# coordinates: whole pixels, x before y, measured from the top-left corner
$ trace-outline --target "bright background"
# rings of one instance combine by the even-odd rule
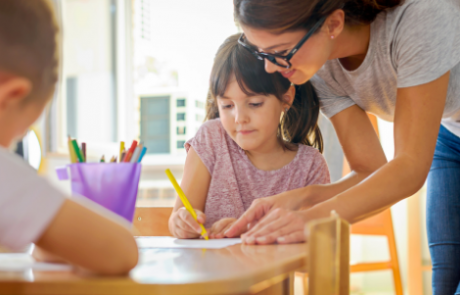
[[[55,167],[68,163],[66,139],[68,134],[87,143],[89,161],[97,161],[103,154],[107,158],[117,154],[118,141],[142,140],[149,148],[150,153],[144,159],[137,206],[172,206],[175,199],[175,193],[164,173],[164,168],[170,168],[180,181],[185,160],[184,142],[193,136],[203,121],[209,75],[215,53],[225,38],[240,31],[233,21],[233,0],[53,0],[62,28],[62,43],[61,54],[63,58],[59,88],[47,114],[37,123],[42,134],[46,158],[46,177],[69,194],[70,188],[68,183],[58,181],[55,175]],[[408,294],[408,259],[409,253],[408,200],[404,200],[392,207],[400,265],[406,294]],[[363,274],[351,274],[352,294],[394,294],[390,270]],[[369,261],[386,260],[389,256],[385,238],[353,236],[351,244],[351,261]],[[340,178],[342,172],[343,154],[332,127],[327,119],[322,118],[320,124],[326,143],[325,155],[334,181]],[[388,159],[393,158],[393,123],[379,121],[381,141]],[[425,233],[424,214],[425,193],[423,188],[420,193],[422,221],[416,230],[421,230],[422,261],[426,264],[430,263]],[[424,294],[430,294],[430,271],[425,271],[424,275]]]

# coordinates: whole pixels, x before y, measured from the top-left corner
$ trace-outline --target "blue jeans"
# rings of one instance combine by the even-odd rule
[[[433,266],[432,281],[433,295],[443,295],[460,294],[460,138],[448,131],[445,127],[441,126],[437,141],[436,148],[432,164],[427,181],[427,227],[429,247]]]

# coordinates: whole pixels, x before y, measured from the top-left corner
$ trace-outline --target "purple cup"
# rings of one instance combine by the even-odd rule
[[[55,169],[60,180],[65,180],[69,179],[67,168],[70,168],[71,189],[73,194],[83,196],[97,203],[132,222],[134,214],[139,182],[141,171],[141,164],[137,163],[78,163]]]

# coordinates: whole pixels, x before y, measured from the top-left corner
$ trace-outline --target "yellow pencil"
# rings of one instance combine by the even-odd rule
[[[78,159],[76,153],[72,144],[72,140],[69,134],[68,139],[68,144],[69,154],[71,161],[71,163],[77,163],[78,161]]]
[[[121,163],[122,161],[122,154],[125,148],[125,142],[123,141],[121,141],[120,144],[119,157]]]
[[[193,217],[197,222],[197,215],[193,208],[189,202],[181,188],[177,182],[175,178],[169,169],[166,169],[166,174],[170,180],[179,196],[183,204],[186,209]],[[208,239],[208,235],[206,230],[202,224],[200,224],[202,230],[201,234],[207,241]]]

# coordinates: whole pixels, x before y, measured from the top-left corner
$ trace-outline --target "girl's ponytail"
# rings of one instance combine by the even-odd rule
[[[323,150],[323,139],[318,125],[319,113],[319,99],[310,81],[300,86],[295,86],[296,94],[291,107],[281,120],[280,128],[279,130],[284,140],[294,145],[301,144],[312,146],[318,149],[322,154]]]

